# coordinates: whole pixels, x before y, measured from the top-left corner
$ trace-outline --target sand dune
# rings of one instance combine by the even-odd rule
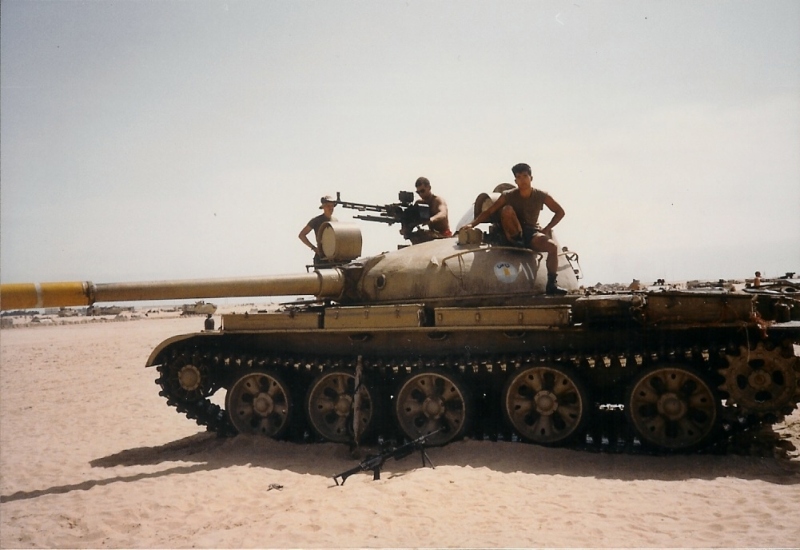
[[[350,547],[707,546],[797,547],[800,536],[800,461],[795,453],[789,458],[699,455],[664,457],[585,452],[505,442],[465,441],[427,450],[436,468],[422,467],[419,455],[387,463],[379,482],[366,473],[355,475],[337,488],[331,476],[356,464],[343,445],[323,444],[304,445],[250,437],[216,438],[166,406],[154,383],[155,372],[142,367],[152,348],[167,336],[201,329],[202,317],[51,326],[2,330],[0,342],[0,547]],[[800,448],[800,414],[795,412],[780,429]]]

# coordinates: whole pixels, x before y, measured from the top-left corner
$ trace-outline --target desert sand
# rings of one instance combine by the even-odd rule
[[[0,331],[0,544],[4,548],[59,547],[173,547],[611,547],[797,547],[800,542],[800,460],[794,452],[787,457],[701,454],[663,457],[552,449],[512,442],[465,441],[427,450],[436,468],[422,467],[418,455],[388,462],[379,482],[365,472],[336,487],[331,476],[356,464],[343,444],[297,444],[250,437],[218,438],[166,406],[154,383],[156,372],[143,366],[152,348],[170,335],[201,330],[202,317],[10,328]],[[777,428],[800,448],[800,414],[796,412]]]

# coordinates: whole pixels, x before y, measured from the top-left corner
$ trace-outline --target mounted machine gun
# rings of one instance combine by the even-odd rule
[[[354,219],[390,224],[401,223],[401,233],[407,240],[414,229],[420,224],[427,223],[430,219],[430,209],[428,205],[423,203],[414,203],[414,193],[409,191],[400,191],[398,195],[399,202],[386,205],[380,205],[342,201],[338,191],[336,195],[336,204],[348,209],[352,209],[362,212],[375,212],[379,215],[355,215]]]

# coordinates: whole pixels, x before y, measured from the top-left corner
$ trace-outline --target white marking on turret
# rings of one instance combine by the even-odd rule
[[[494,273],[499,281],[505,283],[513,283],[517,279],[519,272],[517,268],[508,262],[497,262],[494,267]]]

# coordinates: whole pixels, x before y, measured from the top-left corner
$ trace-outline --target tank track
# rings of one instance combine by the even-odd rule
[[[542,354],[460,357],[441,357],[410,359],[363,359],[367,379],[376,389],[384,410],[379,416],[379,425],[371,431],[373,441],[402,440],[403,436],[395,424],[388,405],[399,381],[406,375],[425,369],[437,369],[459,374],[472,394],[472,423],[464,435],[472,439],[498,441],[521,441],[503,419],[501,404],[503,385],[510,371],[531,365],[553,363],[569,367],[582,374],[585,379],[616,380],[625,388],[638,370],[656,364],[676,361],[691,365],[706,374],[723,399],[722,426],[719,437],[703,448],[702,452],[772,453],[778,437],[770,437],[770,425],[779,421],[800,403],[800,389],[794,392],[790,401],[766,414],[754,414],[737,406],[724,375],[729,367],[729,358],[742,352],[735,348],[702,348],[696,347],[664,349],[651,353]],[[230,387],[237,376],[255,369],[266,369],[279,373],[290,386],[294,405],[290,428],[283,438],[300,443],[322,441],[307,424],[303,411],[306,391],[317,374],[334,369],[355,369],[358,358],[323,358],[301,354],[243,354],[224,350],[206,351],[190,346],[176,346],[157,368],[159,375],[155,382],[161,387],[160,395],[181,414],[223,437],[236,435],[237,431],[224,409],[209,399],[217,390]],[[599,405],[590,412],[590,419],[580,435],[567,447],[594,452],[607,452],[663,454],[641,443],[632,432],[619,405]],[[594,369],[608,371],[599,376],[591,376]],[[752,449],[758,445],[770,447],[757,452]],[[760,442],[747,435],[759,433]],[[800,378],[800,360],[794,368]]]
[[[222,366],[222,358],[219,354],[203,353],[193,349],[186,349],[173,349],[168,361],[157,367],[159,375],[155,382],[162,388],[159,394],[167,400],[167,405],[176,408],[177,412],[186,416],[201,426],[205,426],[208,431],[216,432],[221,436],[233,436],[237,433],[223,408],[207,399],[221,387],[218,378],[211,376],[211,370]],[[196,387],[181,381],[181,373],[192,372],[193,368],[198,378]]]

